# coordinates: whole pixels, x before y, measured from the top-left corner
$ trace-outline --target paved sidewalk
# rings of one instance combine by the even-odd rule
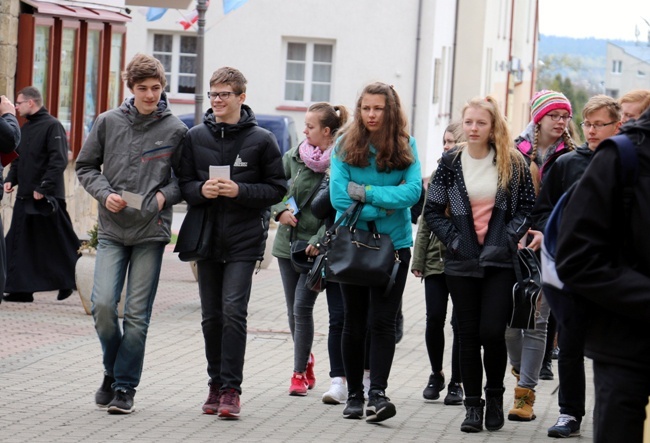
[[[287,394],[292,370],[292,344],[287,324],[284,297],[276,262],[254,276],[249,313],[249,329],[242,399],[242,418],[238,421],[223,421],[213,416],[202,415],[201,406],[207,395],[207,380],[197,286],[188,264],[180,262],[169,247],[164,257],[161,280],[148,338],[143,378],[135,398],[136,412],[127,416],[113,416],[95,408],[94,393],[102,381],[101,351],[90,316],[86,315],[76,292],[67,300],[58,303],[55,292],[35,294],[35,303],[27,304],[3,302],[0,306],[0,397],[3,403],[0,418],[0,442],[102,442],[106,441],[171,442],[235,441],[240,442],[378,442],[411,441],[444,442],[528,442],[551,441],[546,435],[547,428],[553,425],[558,415],[556,381],[540,381],[535,408],[537,420],[527,423],[507,422],[501,431],[466,434],[458,430],[465,414],[463,406],[444,406],[441,401],[425,404],[421,395],[430,371],[424,341],[424,289],[417,278],[409,278],[404,298],[405,336],[397,348],[387,393],[397,407],[397,416],[379,425],[341,418],[342,405],[332,406],[321,403],[321,395],[329,386],[327,348],[327,309],[324,294],[319,297],[315,308],[316,333],[314,347],[318,384],[306,397],[292,397]],[[591,413],[594,401],[590,363],[588,361],[588,414],[583,422],[581,438],[586,441],[592,438]],[[506,411],[512,404],[514,377],[506,376]],[[445,373],[450,374],[451,327],[448,332]]]

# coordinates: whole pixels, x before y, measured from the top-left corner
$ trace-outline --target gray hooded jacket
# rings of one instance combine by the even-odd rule
[[[166,97],[163,92],[157,111],[149,115],[140,115],[133,103],[133,98],[127,98],[120,107],[100,114],[94,123],[91,131],[77,159],[75,168],[80,182],[87,192],[99,201],[98,238],[110,239],[128,246],[141,243],[156,241],[169,242],[171,234],[172,206],[182,200],[177,180],[171,172],[179,167],[182,145],[187,128],[169,109]],[[124,190],[144,196],[141,210],[128,207],[117,213],[108,212],[104,204],[110,193],[122,194]],[[165,197],[165,207],[159,212],[156,194],[159,190]]]

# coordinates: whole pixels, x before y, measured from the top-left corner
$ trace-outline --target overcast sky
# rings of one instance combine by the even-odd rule
[[[606,2],[591,0],[539,0],[540,34],[573,37],[577,38],[590,37],[635,41],[635,26],[639,28],[639,41],[647,42],[650,26],[644,22],[643,18],[650,23],[650,0],[618,0]]]

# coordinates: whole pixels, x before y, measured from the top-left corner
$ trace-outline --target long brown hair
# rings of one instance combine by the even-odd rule
[[[351,165],[359,167],[369,166],[370,144],[376,149],[376,162],[378,171],[404,170],[415,161],[409,143],[409,135],[407,129],[407,121],[401,106],[401,102],[397,93],[392,86],[380,82],[376,82],[368,85],[364,88],[357,101],[354,113],[354,118],[344,130],[339,145],[339,154],[343,161]],[[361,104],[365,95],[384,95],[386,103],[381,127],[375,132],[371,133],[363,123],[361,112]]]

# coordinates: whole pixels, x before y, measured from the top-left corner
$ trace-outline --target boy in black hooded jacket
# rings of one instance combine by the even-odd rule
[[[558,275],[566,285],[592,302],[589,327],[586,333],[585,354],[593,360],[596,401],[594,417],[594,443],[617,441],[642,442],[646,407],[650,393],[650,330],[647,326],[650,322],[650,238],[647,234],[647,227],[650,223],[650,109],[637,120],[627,123],[620,132],[630,137],[637,151],[639,177],[634,189],[629,216],[624,215],[621,167],[618,152],[613,144],[605,143],[599,147],[571,197],[576,204],[567,204],[562,219],[556,258]]]

